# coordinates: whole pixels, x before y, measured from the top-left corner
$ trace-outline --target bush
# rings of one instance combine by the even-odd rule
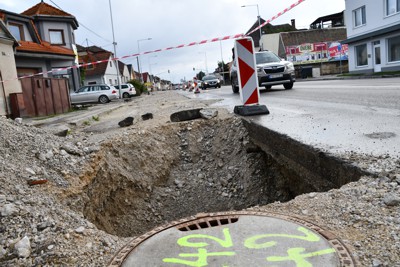
[[[146,93],[147,91],[147,87],[142,83],[136,80],[131,80],[127,82],[131,84],[135,87],[136,92],[136,96],[137,94],[138,96],[142,94],[142,93]]]

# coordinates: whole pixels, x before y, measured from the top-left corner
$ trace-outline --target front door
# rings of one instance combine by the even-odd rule
[[[381,52],[380,41],[375,41],[374,43],[373,41],[373,46],[374,58],[373,63],[374,61],[374,72],[381,72]]]

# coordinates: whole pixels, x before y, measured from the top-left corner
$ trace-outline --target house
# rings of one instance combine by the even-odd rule
[[[331,14],[317,18],[315,21],[310,24],[310,29],[321,29],[328,28],[345,27],[344,12],[343,10],[342,12]]]
[[[267,34],[271,34],[275,33],[284,32],[294,31],[296,30],[295,25],[295,20],[291,20],[292,24],[273,25],[269,23],[265,25],[261,28],[261,31],[262,35]],[[256,51],[266,49],[263,45],[262,41],[259,40],[263,38],[262,37],[260,38],[260,30],[254,31],[253,33],[249,34],[251,32],[259,26],[259,24],[258,19],[247,32],[246,35],[252,37]],[[260,18],[260,24],[266,23],[264,19]]]
[[[18,93],[22,92],[21,86],[19,81],[17,77],[16,65],[14,56],[15,50],[19,45],[17,40],[13,36],[8,29],[4,23],[2,19],[0,19],[0,116],[6,115],[7,116],[11,114],[10,100],[10,93]]]
[[[134,68],[132,64],[128,64],[125,66],[127,66],[129,74],[129,79],[127,80],[135,80],[137,79],[136,72],[135,73]]]
[[[79,64],[86,64],[96,62],[100,62],[96,64],[91,64],[84,66],[80,68],[82,73],[81,77],[83,85],[97,84],[101,84],[118,85],[118,76],[120,71],[119,67],[116,67],[115,61],[111,60],[114,58],[113,53],[102,48],[97,46],[84,47],[77,44],[77,48],[79,57]]]
[[[124,63],[120,61],[118,61],[119,68],[120,74],[121,83],[123,84],[127,83],[130,79],[130,73],[127,65]]]
[[[344,24],[344,11],[330,15],[324,16],[318,18],[310,25],[310,29],[284,31],[283,27],[277,29],[282,31],[275,33],[270,33],[262,35],[261,44],[263,48],[274,52],[280,57],[292,62],[297,69],[304,68],[316,68],[316,73],[323,74],[329,74],[340,73],[347,70],[347,46],[341,43],[347,38],[346,31]],[[292,19],[292,28],[295,28],[295,21]]]
[[[347,40],[345,40],[349,47],[349,71],[352,73],[368,73],[386,71],[400,71],[400,1],[388,0],[377,1],[375,0],[360,0],[358,1],[346,1],[345,19],[347,22]]]
[[[35,75],[45,77],[68,78],[70,88],[74,89],[79,87],[79,76],[77,70],[71,67],[77,64],[74,48],[75,41],[74,32],[78,27],[78,23],[75,17],[42,1],[29,9],[19,14],[8,11],[0,10],[2,18],[8,29],[19,43],[15,53],[16,68],[19,77]],[[58,69],[66,69],[62,71],[55,71]]]

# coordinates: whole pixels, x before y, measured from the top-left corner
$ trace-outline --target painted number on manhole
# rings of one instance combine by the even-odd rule
[[[297,233],[292,234],[280,233],[272,233],[249,236],[245,239],[244,243],[239,246],[235,245],[229,228],[222,229],[221,237],[204,234],[190,234],[182,237],[177,240],[177,245],[181,248],[189,248],[194,250],[190,253],[179,253],[177,257],[163,258],[163,263],[178,264],[184,266],[201,267],[210,265],[210,258],[233,257],[237,256],[242,257],[246,257],[246,255],[239,255],[247,250],[264,250],[265,258],[265,263],[284,263],[299,267],[312,267],[313,265],[308,259],[318,257],[325,255],[335,253],[335,249],[330,247],[326,247],[316,251],[309,251],[304,247],[286,247],[286,255],[277,255],[267,250],[281,244],[279,243],[291,244],[293,240],[299,240],[304,243],[321,241],[321,238],[313,232],[303,227],[297,227]],[[211,246],[211,242],[220,247],[221,251],[208,251],[207,248]],[[221,258],[218,262],[225,262]],[[229,265],[221,265],[226,267]]]

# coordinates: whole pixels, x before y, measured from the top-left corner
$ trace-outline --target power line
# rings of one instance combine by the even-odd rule
[[[106,42],[110,42],[112,43],[111,41],[101,36],[92,30],[87,27],[81,22],[78,19],[78,23],[87,30],[95,35],[100,38],[106,41]],[[50,0],[48,0],[52,3],[59,9],[65,12],[67,12],[62,9],[62,8],[57,5],[54,1]]]

